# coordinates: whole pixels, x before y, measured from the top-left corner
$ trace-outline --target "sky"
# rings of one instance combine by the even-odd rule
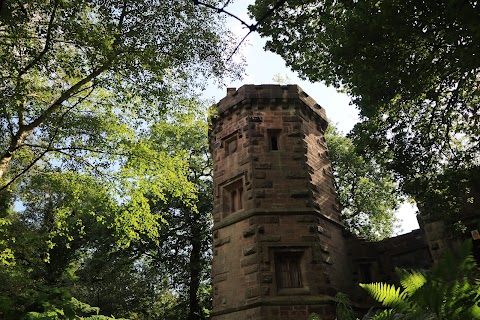
[[[297,74],[286,67],[285,63],[281,57],[271,52],[267,52],[263,49],[265,42],[257,33],[251,33],[248,37],[246,42],[240,48],[240,52],[233,57],[233,59],[239,59],[242,54],[246,62],[244,78],[236,81],[227,82],[225,86],[218,87],[212,84],[209,85],[204,93],[204,98],[215,101],[218,101],[226,95],[226,88],[238,88],[245,84],[275,84],[274,78],[277,75],[283,78],[288,78],[287,84],[297,84],[321,106],[325,109],[329,121],[344,133],[349,132],[358,120],[358,111],[352,104],[351,106],[349,97],[345,94],[337,92],[334,88],[328,87],[321,83],[313,83],[306,81],[300,79]],[[419,228],[415,213],[416,211],[416,206],[411,204],[405,204],[397,211],[396,216],[401,222],[395,233],[400,234],[406,233]],[[252,1],[236,1],[233,5],[226,8],[229,12],[234,13],[245,21],[249,21],[247,14],[247,5]],[[232,18],[228,18],[227,21],[231,30],[241,38],[248,32],[240,23]]]

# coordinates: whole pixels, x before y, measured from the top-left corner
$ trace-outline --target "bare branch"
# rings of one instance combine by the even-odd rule
[[[238,50],[239,49],[241,45],[252,32],[252,30],[250,30],[242,39],[234,49],[227,59],[228,62]]]
[[[94,153],[103,154],[107,154],[119,156],[131,156],[131,154],[129,153],[125,153],[109,152],[97,149],[90,148],[86,147],[62,147],[58,148],[55,148],[51,151],[60,151],[71,150],[88,151]]]
[[[225,8],[230,4],[231,0],[227,0],[223,6],[222,7],[223,10]]]
[[[251,33],[257,30],[258,26],[262,23],[278,9],[285,4],[286,0],[281,0],[277,1],[273,7],[268,10],[264,14],[257,22],[253,24],[249,24],[237,16],[225,10],[225,7],[229,4],[229,0],[224,4],[222,8],[219,8],[204,2],[196,0],[193,0],[194,5],[202,5],[206,7],[217,11],[217,13],[223,13],[237,20],[243,25],[249,29],[249,31],[242,39],[239,43],[234,49],[227,59],[228,62],[238,50],[241,45]]]
[[[221,8],[216,7],[207,3],[200,1],[194,0],[194,4],[197,5],[201,5],[206,7],[217,11],[217,13],[223,13],[235,19],[248,28],[250,29],[255,25],[250,25],[243,20],[237,16],[223,9],[225,8],[225,7],[228,3]]]

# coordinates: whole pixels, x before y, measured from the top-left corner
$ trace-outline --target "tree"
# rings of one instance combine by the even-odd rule
[[[217,76],[229,71],[224,62],[229,38],[218,15],[189,2],[172,0],[155,3],[140,1],[55,1],[39,2],[31,0],[19,2],[3,1],[0,13],[0,58],[3,62],[0,70],[1,92],[0,128],[3,133],[0,138],[0,177],[4,180],[1,187],[29,170],[33,164],[50,155],[58,161],[99,169],[115,155],[128,153],[128,139],[133,128],[139,128],[162,113],[168,106],[168,97],[180,87],[199,84],[202,77]],[[91,162],[90,156],[96,156]]]
[[[34,313],[45,316],[50,312],[70,312],[73,316],[84,315],[88,312],[75,309],[78,304],[95,306],[103,314],[134,319],[205,319],[208,307],[208,269],[210,256],[211,196],[210,160],[208,156],[207,127],[202,105],[190,99],[174,102],[182,108],[174,108],[163,116],[163,120],[152,125],[149,131],[137,138],[145,155],[141,161],[132,156],[120,169],[135,181],[141,193],[128,201],[119,198],[117,192],[96,175],[57,169],[24,176],[16,193],[25,208],[21,211],[12,210],[8,217],[9,225],[1,234],[5,240],[3,244],[16,255],[2,263],[0,274],[3,286],[0,292],[0,318],[19,319]],[[146,202],[149,214],[136,215],[136,207],[130,203],[136,199]],[[192,191],[187,194],[171,183],[183,183]],[[175,166],[167,165],[158,172],[158,164],[176,162]],[[137,180],[136,175],[146,175],[144,180]],[[154,191],[158,187],[162,187],[161,192]]]
[[[331,162],[337,191],[342,208],[342,217],[348,229],[354,234],[372,240],[379,240],[393,235],[396,220],[394,214],[401,201],[393,175],[385,170],[378,164],[373,161],[365,159],[362,155],[358,154],[351,139],[338,132],[336,128],[330,125],[325,135],[329,150],[329,158]]]
[[[2,1],[0,7],[0,58],[3,62],[0,71],[0,193],[2,211],[0,215],[0,250],[2,262],[13,263],[14,253],[8,246],[8,226],[11,222],[12,204],[25,201],[27,211],[39,215],[50,212],[54,221],[75,218],[78,194],[89,193],[89,185],[82,182],[76,186],[68,185],[68,180],[73,178],[77,182],[90,175],[94,185],[100,185],[107,190],[108,196],[117,199],[117,208],[110,213],[109,228],[120,245],[125,246],[144,235],[156,238],[161,222],[161,215],[151,213],[146,193],[161,198],[167,190],[187,199],[195,192],[194,186],[184,176],[185,163],[179,160],[183,155],[173,156],[156,152],[144,140],[153,123],[164,120],[166,109],[181,108],[178,99],[192,96],[192,92],[201,82],[202,77],[222,77],[226,73],[233,74],[235,65],[226,66],[224,56],[228,50],[230,34],[224,30],[223,20],[209,10],[184,1],[162,1],[154,4],[141,1],[69,1],[55,0],[43,2],[31,1]],[[71,207],[63,203],[60,208],[41,198],[51,196],[50,182],[66,187],[65,192],[75,191]],[[44,192],[39,185],[46,183]]]
[[[210,251],[211,243],[210,230],[211,226],[212,194],[211,160],[208,145],[208,125],[206,121],[206,109],[199,113],[197,107],[190,112],[181,112],[169,116],[169,121],[154,127],[152,131],[151,140],[152,146],[160,152],[183,155],[183,161],[188,165],[185,173],[188,181],[194,184],[196,190],[194,202],[190,203],[171,194],[163,201],[158,201],[156,205],[152,205],[152,209],[157,212],[162,213],[168,227],[162,229],[157,244],[153,247],[147,247],[148,252],[156,263],[163,264],[170,280],[170,284],[180,295],[185,305],[180,307],[185,311],[184,318],[190,320],[207,319],[206,311],[212,306],[205,305],[206,301],[202,301],[202,287],[209,286],[210,274],[209,270],[211,255]]]
[[[0,275],[5,284],[0,293],[3,303],[2,316],[8,313],[10,318],[21,318],[32,312],[44,317],[50,305],[58,314],[70,308],[71,294],[88,298],[82,291],[116,292],[118,296],[108,297],[115,315],[126,315],[125,306],[141,313],[143,307],[159,308],[162,293],[169,303],[178,300],[177,294],[162,286],[157,273],[139,272],[139,265],[150,271],[146,251],[135,251],[141,247],[155,247],[163,234],[168,215],[166,202],[190,211],[189,216],[210,221],[199,214],[196,204],[202,192],[208,192],[208,179],[199,178],[205,186],[201,191],[199,181],[192,179],[188,161],[189,150],[162,148],[163,140],[153,140],[154,131],[173,118],[173,112],[201,110],[191,97],[207,76],[221,80],[224,75],[235,75],[239,68],[225,59],[230,51],[231,36],[216,13],[190,2],[173,0],[152,3],[143,1],[71,1],[55,0],[43,1],[0,1],[0,83],[0,220]],[[102,283],[87,283],[86,270],[98,270]],[[195,302],[203,278],[199,275],[191,283]],[[195,240],[206,242],[204,235],[197,232]],[[194,263],[205,261],[205,257],[198,253]],[[192,275],[204,273],[203,264],[200,271],[192,269]],[[192,251],[204,252],[204,244]],[[115,279],[104,275],[117,275]]]
[[[162,224],[158,226],[158,234],[154,239],[144,235],[132,240],[128,248],[117,248],[113,239],[107,235],[102,235],[103,240],[95,245],[83,259],[83,267],[78,270],[79,279],[73,289],[76,297],[92,305],[98,306],[102,312],[120,317],[144,317],[141,319],[206,319],[208,307],[208,295],[203,292],[209,285],[211,206],[211,164],[208,150],[207,125],[202,106],[186,99],[183,103],[184,108],[166,113],[164,121],[154,124],[143,140],[147,149],[152,148],[156,153],[175,159],[178,167],[185,168],[183,172],[188,182],[193,183],[195,191],[190,197],[177,193],[175,188],[165,190],[161,199],[155,192],[146,194],[152,214],[162,218]],[[150,165],[154,171],[156,163],[151,161]]]
[[[268,38],[266,48],[281,55],[289,66],[303,77],[315,81],[324,81],[348,93],[360,110],[360,122],[355,127],[352,134],[358,149],[364,154],[396,172],[404,191],[414,196],[417,179],[429,179],[445,171],[458,171],[463,176],[478,171],[480,150],[480,94],[478,88],[480,66],[477,57],[480,53],[480,32],[477,21],[480,17],[480,6],[474,1],[346,1],[291,0],[276,11],[258,27],[259,34]],[[258,0],[249,10],[257,19],[274,4],[273,0]],[[470,176],[470,181],[479,180],[477,176]]]
[[[86,307],[72,297],[69,287],[75,282],[77,265],[81,251],[91,249],[101,234],[108,234],[106,230],[111,216],[117,206],[104,187],[85,174],[73,173],[60,175],[54,171],[49,174],[33,176],[25,197],[25,209],[22,213],[14,210],[8,215],[9,226],[1,234],[9,241],[5,244],[13,253],[8,264],[2,263],[0,274],[3,283],[0,293],[0,315],[2,319],[29,319],[35,315],[54,318],[62,314],[69,319],[81,314]]]

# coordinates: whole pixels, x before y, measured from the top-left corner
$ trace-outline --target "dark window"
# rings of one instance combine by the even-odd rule
[[[275,267],[277,283],[277,287],[280,289],[285,288],[303,288],[300,265],[302,253],[300,252],[280,252],[275,254]]]
[[[269,146],[270,150],[274,151],[279,150],[280,144],[279,146],[280,140],[280,135],[281,129],[267,129],[268,133],[269,142]]]
[[[361,277],[361,281],[365,283],[371,283],[372,281],[371,264],[360,264],[359,266]]]
[[[271,150],[278,150],[278,142],[277,137],[272,137],[270,138]]]

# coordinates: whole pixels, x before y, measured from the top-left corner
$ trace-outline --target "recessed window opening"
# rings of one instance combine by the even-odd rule
[[[360,264],[359,266],[361,277],[362,282],[369,283],[373,282],[372,281],[371,264],[367,264],[363,263],[365,264]]]
[[[269,149],[272,151],[276,151],[280,149],[280,135],[281,129],[267,129],[269,141]]]
[[[277,285],[278,289],[289,288],[302,288],[303,286],[301,272],[301,252],[280,252],[275,255],[275,266]]]
[[[227,146],[228,154],[230,154],[234,153],[237,149],[237,140],[235,139],[233,139],[227,142]]]
[[[278,141],[276,136],[274,136],[270,138],[271,150],[278,150]]]
[[[223,187],[223,206],[225,214],[233,213],[238,211],[244,209],[244,192],[243,179],[239,179]]]
[[[237,132],[234,132],[223,140],[222,144],[225,150],[225,156],[228,156],[234,153],[238,150],[238,136]]]
[[[234,212],[238,211],[243,209],[243,187],[241,186],[237,188],[239,189],[232,190],[230,194],[230,203],[231,211]]]

